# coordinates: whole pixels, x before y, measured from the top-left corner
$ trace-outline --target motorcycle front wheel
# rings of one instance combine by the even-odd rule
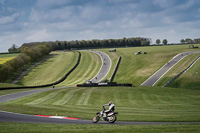
[[[108,120],[109,123],[114,123],[116,120],[116,116],[115,115],[111,115],[109,119]]]
[[[92,123],[97,123],[99,121],[100,117],[99,116],[95,116],[92,121],[94,122]]]

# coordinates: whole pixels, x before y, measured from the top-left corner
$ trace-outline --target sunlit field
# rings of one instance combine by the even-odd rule
[[[14,58],[18,55],[20,54],[0,54],[0,64],[2,64]]]

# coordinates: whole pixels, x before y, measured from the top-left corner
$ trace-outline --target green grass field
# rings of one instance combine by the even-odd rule
[[[94,125],[89,125],[77,124],[79,125],[73,124],[38,124],[18,123],[1,123],[0,121],[0,126],[1,128],[0,133],[10,132],[15,133],[35,132],[50,133],[64,132],[67,133],[114,133],[112,132],[123,133],[131,132],[140,133],[162,133],[160,132],[167,133],[199,133],[200,129],[200,128],[199,124],[176,125],[115,125],[111,124],[107,125],[100,125],[92,124]]]
[[[170,85],[172,87],[185,88],[198,89],[200,86],[200,71],[199,67],[200,65],[200,61],[199,61],[195,63],[192,68],[181,76],[181,80],[179,79],[178,79],[174,81],[175,82]],[[182,71],[192,63],[200,54],[198,52],[197,54],[193,54],[189,55],[184,58],[178,63],[168,72],[156,83],[156,86],[162,86],[171,79]],[[180,81],[179,85],[174,85],[177,84],[178,84],[177,81],[179,80],[179,83]],[[185,79],[182,78],[184,77]]]
[[[171,86],[179,88],[183,88],[196,89],[200,89],[200,60],[198,60],[191,68],[184,73],[171,84],[168,86]]]
[[[25,86],[29,86],[42,85],[55,82],[62,78],[75,64],[77,61],[78,57],[78,53],[72,52],[55,52],[52,54],[56,54],[56,55],[44,62],[40,64],[34,68],[30,71],[29,71],[27,75],[23,77],[23,79],[19,81],[19,84],[21,84]]]
[[[112,100],[116,107],[115,111],[120,113],[117,117],[117,121],[135,121],[139,122],[152,121],[154,122],[159,121],[177,122],[178,121],[200,121],[200,87],[200,60],[197,61],[196,64],[183,74],[170,85],[172,87],[161,87],[162,84],[189,65],[199,54],[193,54],[186,57],[182,60],[163,77],[154,87],[148,87],[138,86],[167,62],[179,53],[189,51],[195,51],[200,49],[188,49],[188,45],[161,46],[143,47],[121,48],[117,48],[117,52],[107,52],[111,49],[103,49],[99,50],[107,53],[110,57],[112,61],[112,67],[106,78],[109,79],[117,62],[119,56],[122,56],[122,60],[114,80],[120,83],[132,83],[133,85],[139,87],[107,87],[81,88],[69,87],[42,92],[0,104],[0,109],[6,111],[33,115],[37,114],[48,115],[54,115],[74,117],[91,120],[95,115],[95,113],[101,110],[102,105]],[[200,128],[199,124],[178,125],[86,125],[48,124],[36,124],[14,123],[4,123],[0,122],[0,132],[149,132],[195,132],[199,132]],[[58,79],[70,69],[77,62],[77,54],[70,53],[60,53],[49,60],[43,63],[31,71],[30,77],[25,77],[22,83],[28,85],[37,85],[46,82],[51,82]],[[73,86],[77,83],[82,83],[94,77],[101,67],[101,60],[99,56],[91,52],[81,51],[82,57],[80,64],[70,76],[63,82],[56,86],[62,86],[71,85]],[[24,91],[29,89],[16,90],[1,90],[0,95],[4,95],[16,92]],[[47,66],[51,66],[46,73],[53,74],[46,77],[42,76]],[[147,54],[135,55],[133,54],[138,51],[148,52]],[[63,62],[62,63],[58,65],[59,62]],[[0,84],[7,86],[6,84]]]
[[[13,84],[7,83],[0,83],[0,89],[4,87],[18,87],[22,85]]]
[[[200,103],[200,90],[194,90],[173,88],[151,87],[120,87],[86,88],[78,88],[70,87],[68,88],[48,91],[35,94],[18,99],[9,102],[1,103],[0,106],[1,110],[34,115],[36,114],[49,115],[53,115],[57,114],[61,116],[77,117],[83,119],[87,119],[91,120],[95,115],[95,113],[101,110],[103,104],[108,103],[111,99],[115,103],[116,111],[119,112],[118,121],[200,121]]]
[[[117,52],[107,52],[111,49],[105,49],[99,50],[106,52],[111,58],[113,62],[117,62],[117,60],[118,56],[122,56],[122,59],[114,80],[115,82],[122,83],[131,83],[135,86],[139,86],[155,72],[159,69],[167,62],[173,58],[176,55],[182,52],[195,51],[200,50],[198,49],[190,49],[189,50],[188,45],[177,45],[173,46],[169,45],[170,46],[160,46],[144,47],[140,47],[120,48],[116,48]],[[133,54],[138,51],[147,52],[147,54],[135,55]],[[113,72],[113,69],[110,70]],[[112,63],[115,64],[117,63]]]
[[[91,79],[95,77],[95,76],[98,72],[102,64],[101,59],[98,55],[92,52],[84,51],[80,51],[81,53],[81,59],[80,63],[76,69],[69,75],[65,81],[57,85],[58,86],[75,86],[75,84],[80,84],[86,82],[86,81]]]
[[[0,54],[0,64],[2,64],[14,58],[18,55],[20,54],[18,53],[16,54]]]

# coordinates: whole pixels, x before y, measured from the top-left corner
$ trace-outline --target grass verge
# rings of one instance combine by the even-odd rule
[[[200,90],[179,89],[175,88],[149,87],[123,87],[89,88],[68,88],[56,90],[52,90],[35,94],[18,99],[9,102],[1,103],[0,106],[1,110],[12,112],[35,115],[36,114],[49,115],[53,115],[57,114],[60,116],[78,117],[78,118],[91,120],[96,112],[100,111],[103,104],[108,103],[108,101],[112,100],[116,106],[116,112],[119,112],[118,119],[120,121],[200,121],[200,104],[199,106],[200,98]]]
[[[169,71],[154,85],[158,86],[162,86],[175,76],[178,74],[191,64],[199,55],[199,53],[195,54],[193,54],[189,55],[184,58]],[[198,66],[200,66],[199,64],[200,64],[199,62],[200,61],[196,62],[192,68],[189,69],[192,69],[187,72],[185,72],[189,74],[185,74],[182,76],[180,76],[188,79],[189,78],[190,78],[189,82],[188,80],[184,80],[179,84],[183,84],[179,87],[182,88],[188,88],[189,85],[186,85],[194,82],[196,82],[200,81],[200,68],[198,71]],[[191,74],[192,71],[193,73],[193,75],[189,75]],[[193,86],[190,86],[190,88],[193,88]],[[197,86],[200,87],[200,84]],[[173,87],[177,87],[179,86],[175,86]],[[173,81],[176,82],[176,81],[177,80]],[[173,86],[171,85],[170,85],[171,87]],[[174,82],[173,84],[175,85]],[[198,73],[199,71],[199,75]]]
[[[168,86],[172,86],[178,88],[196,89],[200,89],[200,58],[193,66],[179,77],[173,82]]]
[[[46,132],[50,133],[61,132],[72,132],[78,133],[76,132],[83,133],[114,133],[112,132],[122,133],[133,132],[138,133],[136,132],[143,133],[154,133],[158,132],[160,133],[164,132],[171,133],[177,132],[175,133],[197,133],[200,131],[200,127],[199,124],[176,125],[115,125],[111,124],[107,125],[99,125],[91,124],[93,125],[73,124],[38,124],[18,123],[2,123],[1,121],[0,125],[1,129],[0,131],[1,133],[8,132],[16,133],[25,132]]]

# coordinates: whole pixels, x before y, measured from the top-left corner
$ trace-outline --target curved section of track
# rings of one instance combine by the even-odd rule
[[[143,83],[140,85],[145,86],[153,86],[158,82],[160,78],[164,76],[169,70],[181,60],[188,55],[194,53],[200,53],[200,51],[194,51],[190,52],[187,52],[181,53],[177,55],[167,63],[155,73],[150,77]]]
[[[97,83],[103,79],[108,73],[110,71],[111,65],[112,64],[111,61],[110,57],[105,53],[104,52],[96,51],[91,51],[97,54],[101,57],[102,63],[102,65],[99,71],[96,76],[92,79],[91,78],[92,83]]]

